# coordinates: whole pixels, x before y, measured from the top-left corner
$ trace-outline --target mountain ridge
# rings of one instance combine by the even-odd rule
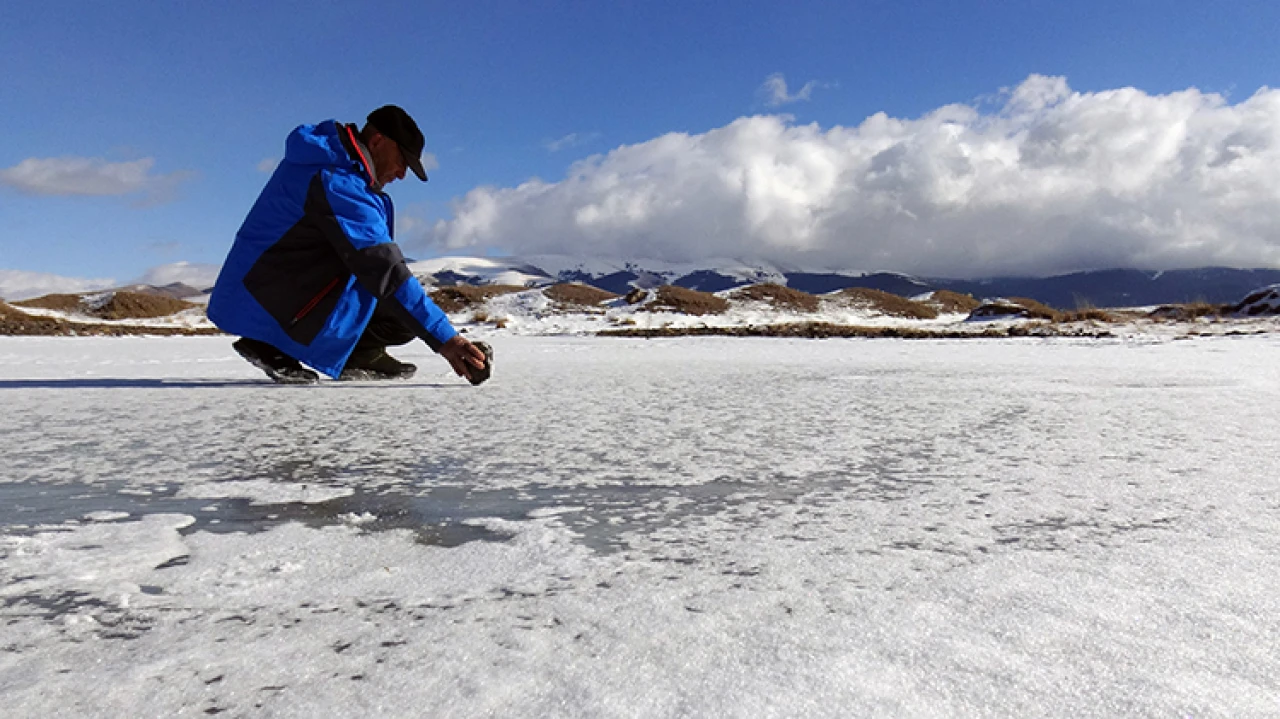
[[[974,279],[932,278],[893,272],[866,272],[858,270],[827,270],[732,259],[710,260],[698,263],[672,263],[640,259],[581,259],[563,256],[489,257],[452,256],[409,261],[410,271],[429,287],[504,285],[533,288],[574,281],[622,296],[637,288],[649,290],[666,284],[713,294],[755,284],[773,283],[818,296],[851,288],[865,288],[910,297],[945,290],[984,299],[1026,297],[1062,311],[1093,307],[1121,308],[1194,303],[1233,304],[1260,288],[1280,284],[1280,269],[1211,267],[1158,271],[1116,268],[1069,273],[1044,277],[1008,276]],[[207,301],[209,290],[174,282],[164,286],[132,284],[98,292],[126,291],[198,302]]]
[[[1084,307],[1130,307],[1197,302],[1232,304],[1256,289],[1280,283],[1280,269],[1211,267],[1158,271],[1118,268],[1070,273],[1045,277],[1006,276],[972,280],[922,277],[893,272],[817,271],[739,260],[679,264],[642,260],[581,260],[552,256],[524,258],[480,258],[448,257],[410,262],[410,268],[424,283],[436,286],[506,284],[534,287],[561,282],[578,282],[621,295],[635,288],[650,289],[665,284],[707,292],[718,292],[767,281],[813,294],[824,294],[856,286],[909,296],[945,289],[978,298],[1027,297],[1058,309],[1074,309]]]

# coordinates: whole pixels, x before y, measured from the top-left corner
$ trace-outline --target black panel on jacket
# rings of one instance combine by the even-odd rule
[[[258,258],[243,280],[246,289],[281,326],[292,339],[304,345],[309,345],[319,333],[341,296],[350,272],[340,257],[324,238],[316,215],[306,210],[300,220]]]
[[[243,283],[254,297],[296,342],[307,345],[318,335],[340,298],[349,278],[353,275],[380,302],[387,302],[415,333],[435,349],[439,344],[421,324],[393,298],[394,293],[412,276],[396,243],[382,243],[358,250],[343,231],[330,205],[321,174],[317,173],[310,182],[302,218],[262,255],[246,275]]]

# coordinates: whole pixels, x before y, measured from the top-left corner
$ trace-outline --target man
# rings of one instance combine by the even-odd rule
[[[280,383],[315,383],[319,376],[302,363],[336,379],[394,379],[411,377],[417,367],[388,356],[386,346],[405,344],[417,336],[448,361],[455,372],[477,385],[488,377],[492,353],[484,343],[472,344],[457,332],[410,272],[393,238],[394,216],[392,201],[383,189],[411,170],[422,182],[428,180],[420,160],[425,138],[405,110],[391,104],[371,112],[363,129],[331,120],[296,128],[287,138],[285,155],[240,228],[210,298],[207,315],[220,329],[242,337],[232,345],[238,353]]]

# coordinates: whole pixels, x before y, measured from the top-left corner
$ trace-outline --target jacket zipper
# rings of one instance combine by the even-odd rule
[[[290,327],[294,326],[313,310],[318,303],[335,287],[341,278],[335,276],[323,290],[312,298],[292,319],[290,323]]]

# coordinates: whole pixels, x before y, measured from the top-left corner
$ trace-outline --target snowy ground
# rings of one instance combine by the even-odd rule
[[[780,325],[815,323],[866,328],[898,328],[952,335],[977,335],[1020,327],[1038,336],[1110,336],[1133,341],[1162,341],[1175,338],[1280,333],[1280,317],[1272,310],[1257,316],[1210,316],[1176,321],[1148,316],[1156,307],[1114,309],[1115,321],[1082,320],[1056,323],[1020,318],[986,318],[969,321],[967,313],[945,313],[933,319],[917,319],[887,315],[874,309],[827,297],[822,299],[819,311],[807,312],[776,307],[764,302],[733,300],[729,310],[721,314],[698,315],[672,311],[654,311],[646,305],[629,304],[620,298],[592,308],[559,305],[537,288],[491,297],[487,302],[448,315],[455,328],[503,339],[511,335],[536,336],[585,336],[629,330],[690,331],[731,328],[761,328]],[[30,315],[98,326],[146,327],[197,330],[216,330],[200,307],[164,317],[141,319],[103,320],[73,312],[23,307],[17,309]]]
[[[472,389],[421,348],[402,353],[424,368],[412,383],[273,386],[231,352],[227,338],[0,338],[0,696],[5,716],[742,716],[1275,716],[1280,713],[1280,337],[1263,335],[1171,341],[635,340],[497,335],[495,379]]]

